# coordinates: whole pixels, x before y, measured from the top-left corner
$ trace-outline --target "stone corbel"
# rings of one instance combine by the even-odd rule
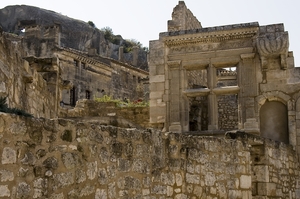
[[[262,68],[263,72],[268,70],[268,64],[269,66],[268,60],[271,58],[278,58],[279,56],[281,63],[281,69],[283,70],[287,69],[287,61],[289,42],[288,37],[288,33],[286,32],[278,32],[274,33],[267,33],[257,38],[256,40],[258,52],[260,56]]]

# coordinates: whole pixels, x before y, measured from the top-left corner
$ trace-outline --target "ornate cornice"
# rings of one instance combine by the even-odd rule
[[[245,28],[229,30],[225,30],[209,32],[203,32],[191,34],[182,34],[174,36],[169,36],[164,39],[166,45],[171,46],[187,45],[201,43],[219,42],[229,40],[247,38],[251,38],[257,35],[258,29],[258,27],[253,27],[249,28]]]

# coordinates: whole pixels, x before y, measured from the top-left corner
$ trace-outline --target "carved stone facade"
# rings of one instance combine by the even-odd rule
[[[168,32],[160,33],[158,40],[150,41],[149,67],[150,71],[150,123],[164,125],[164,131],[181,132],[196,131],[200,134],[221,132],[237,129],[241,129],[247,132],[291,144],[300,152],[300,144],[296,141],[300,136],[299,118],[300,70],[294,67],[293,53],[289,51],[288,32],[284,30],[283,24],[277,24],[261,26],[256,22],[224,26],[204,28],[200,25],[188,27],[184,25],[175,29],[173,23],[169,23]],[[195,17],[184,17],[189,11],[182,1],[175,7],[172,17],[175,21],[173,14],[182,18],[176,19],[180,25],[182,20],[187,24],[195,24]]]

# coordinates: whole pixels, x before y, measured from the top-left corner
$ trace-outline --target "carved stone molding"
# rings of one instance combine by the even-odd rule
[[[286,61],[288,53],[289,42],[288,37],[288,33],[286,32],[278,32],[274,33],[270,33],[264,34],[264,35],[257,38],[257,45],[258,53],[260,54],[261,58],[261,62],[263,71],[266,71],[268,68],[268,60],[269,58],[273,58],[280,57],[281,61],[281,69],[286,69],[287,67],[287,63]]]
[[[181,60],[176,60],[178,61],[168,61],[167,64],[168,65],[170,69],[175,69],[179,68],[181,64]]]
[[[224,30],[212,32],[201,32],[194,34],[187,34],[183,37],[169,36],[165,41],[166,45],[170,46],[188,45],[202,43],[208,43],[219,42],[229,40],[247,38],[251,38],[257,34],[257,27],[252,27],[250,28],[243,28],[236,30],[237,29],[229,30]]]

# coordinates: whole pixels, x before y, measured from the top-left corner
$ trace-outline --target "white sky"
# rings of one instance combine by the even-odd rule
[[[0,9],[8,5],[19,5],[24,4],[39,7],[57,12],[72,18],[78,19],[84,21],[93,21],[99,29],[107,26],[112,28],[114,34],[120,34],[125,39],[135,39],[143,44],[143,46],[149,46],[149,40],[156,40],[159,36],[159,32],[167,32],[167,21],[171,19],[171,15],[174,7],[178,4],[178,0],[100,0],[96,1],[88,0],[75,0],[71,1],[57,0],[46,1],[36,0],[0,0]],[[289,50],[294,52],[295,62],[295,66],[300,66],[300,42],[298,42],[298,36],[300,36],[300,1],[298,0],[200,0],[185,0],[185,3],[201,23],[203,27],[209,27],[241,23],[254,22],[258,21],[260,25],[266,25],[280,23],[284,23],[285,30],[289,32],[289,39],[290,46]]]

